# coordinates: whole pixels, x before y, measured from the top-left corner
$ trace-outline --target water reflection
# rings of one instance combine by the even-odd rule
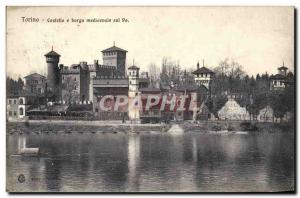
[[[293,135],[284,133],[252,134],[245,135],[241,134],[222,135],[186,132],[182,135],[166,133],[116,133],[101,133],[43,134],[29,133],[8,135],[7,140],[9,154],[7,158],[8,167],[8,188],[13,191],[203,191],[275,191],[290,190],[294,188],[294,156]],[[12,155],[18,153],[19,149],[25,147],[39,147],[42,153],[42,157],[23,157]],[[24,174],[27,182],[21,183],[17,182],[18,174]]]

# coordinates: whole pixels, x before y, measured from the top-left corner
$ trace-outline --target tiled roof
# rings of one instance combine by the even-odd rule
[[[138,67],[134,65],[131,66],[127,68],[130,69],[134,69],[139,70],[139,67]]]
[[[195,74],[208,73],[214,74],[214,72],[209,69],[205,67],[202,67],[198,69],[195,71],[191,73]]]
[[[277,69],[279,70],[288,70],[288,68],[284,66],[282,66]]]
[[[277,75],[273,75],[269,78],[272,80],[282,80],[287,78],[285,76],[280,74],[275,74]]]
[[[32,73],[34,74],[30,74],[24,77],[24,78],[28,78],[34,76],[38,76],[43,78],[47,78],[46,77],[42,75],[37,73]]]
[[[45,56],[60,56],[58,53],[52,50],[53,51],[51,51],[44,55]]]
[[[159,92],[162,91],[158,88],[140,88],[139,91],[144,92]]]
[[[118,51],[127,52],[127,51],[118,47],[114,46],[109,48],[108,48],[104,50],[101,51],[103,52],[107,52]]]

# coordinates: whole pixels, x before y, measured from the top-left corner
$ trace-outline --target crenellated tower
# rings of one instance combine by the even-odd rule
[[[125,75],[126,55],[127,51],[115,46],[115,42],[114,45],[111,47],[104,50],[102,50],[103,61],[103,65],[109,66],[113,66],[117,69],[115,69],[116,74],[115,75],[121,76],[125,76]]]

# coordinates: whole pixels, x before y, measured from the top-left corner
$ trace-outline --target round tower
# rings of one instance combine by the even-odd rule
[[[54,51],[52,46],[52,50],[43,56],[47,57],[46,58],[47,68],[47,85],[48,91],[52,92],[54,96],[54,98],[58,99],[58,94],[59,80],[59,76],[60,74],[58,65],[60,57],[60,55]]]

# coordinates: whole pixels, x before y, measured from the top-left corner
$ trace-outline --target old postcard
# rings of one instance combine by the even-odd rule
[[[40,7],[8,6],[6,10],[6,58],[6,190],[10,192],[295,192],[295,108],[294,7],[122,7]]]

